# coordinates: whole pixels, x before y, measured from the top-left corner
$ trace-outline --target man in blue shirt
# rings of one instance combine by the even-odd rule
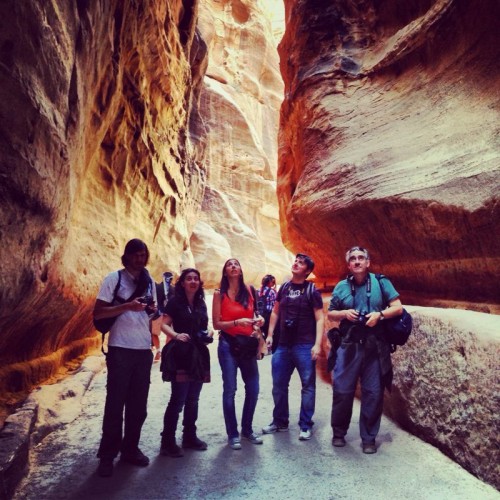
[[[347,251],[346,260],[350,275],[335,286],[328,310],[328,319],[340,322],[341,344],[338,350],[333,372],[333,398],[331,422],[333,433],[332,445],[336,447],[342,447],[346,445],[345,437],[351,420],[353,401],[358,378],[361,380],[361,407],[359,423],[363,452],[369,454],[377,453],[375,441],[380,426],[383,404],[384,385],[389,387],[392,376],[392,368],[390,358],[390,345],[382,339],[383,320],[401,315],[403,308],[398,293],[387,278],[369,273],[370,259],[367,249],[357,246]]]

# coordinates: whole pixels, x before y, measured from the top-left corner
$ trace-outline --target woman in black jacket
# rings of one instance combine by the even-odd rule
[[[208,319],[207,309],[204,297],[203,283],[198,270],[191,268],[183,270],[175,286],[175,296],[167,302],[163,318],[162,330],[170,340],[163,349],[161,368],[163,380],[171,382],[172,390],[170,400],[165,412],[160,454],[179,458],[184,454],[176,442],[175,435],[180,412],[184,409],[182,447],[198,450],[207,450],[207,444],[196,436],[196,422],[198,415],[198,400],[204,382],[210,382],[210,358],[207,344],[213,341],[212,334],[207,333]]]

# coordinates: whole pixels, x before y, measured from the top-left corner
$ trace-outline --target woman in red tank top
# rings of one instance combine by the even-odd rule
[[[254,298],[249,288],[244,282],[241,266],[237,259],[230,259],[224,264],[220,286],[220,290],[216,290],[213,299],[212,317],[214,329],[221,330],[218,348],[218,356],[223,378],[223,409],[229,447],[236,450],[241,449],[241,443],[236,416],[235,403],[235,395],[237,387],[237,371],[239,367],[245,386],[245,398],[241,422],[241,436],[253,444],[262,444],[262,439],[253,431],[252,423],[259,392],[259,376],[256,356],[246,359],[237,358],[233,356],[230,350],[231,337],[238,335],[255,336],[254,326],[262,326],[264,322],[263,317],[254,318]]]

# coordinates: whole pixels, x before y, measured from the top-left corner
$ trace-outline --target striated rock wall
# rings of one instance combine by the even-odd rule
[[[247,281],[258,286],[263,275],[270,272],[280,278],[288,273],[291,259],[281,240],[276,197],[277,143],[279,109],[283,96],[283,83],[279,74],[278,59],[271,23],[263,9],[270,6],[259,0],[210,0],[200,4],[200,30],[208,45],[209,61],[201,97],[201,112],[208,128],[206,165],[208,170],[208,185],[203,202],[202,213],[191,238],[191,248],[195,264],[203,271],[206,284],[212,286],[219,282],[223,263],[230,257],[240,258]]]
[[[178,268],[181,252],[189,246],[189,238],[199,212],[207,173],[203,162],[205,129],[199,114],[200,85],[206,66],[206,46],[196,30],[197,2],[151,0],[147,2],[123,1],[91,2],[61,0],[20,2],[9,0],[0,4],[0,223],[2,272],[0,276],[0,392],[3,400],[10,391],[21,391],[53,374],[64,360],[77,356],[96,343],[91,322],[91,310],[99,283],[105,274],[119,267],[125,241],[135,236],[147,241],[152,255],[151,270],[157,275],[166,268]]]
[[[394,382],[392,394],[386,394],[384,406],[385,412],[409,431],[441,449],[444,453],[475,475],[500,488],[500,456],[497,433],[500,400],[498,392],[498,360],[500,356],[500,317],[493,315],[488,315],[476,312],[413,307],[411,311],[414,319],[414,331],[407,344],[399,348],[393,356]]]
[[[425,298],[426,304],[446,300],[486,311],[498,311],[500,292],[500,224],[498,196],[500,173],[499,121],[500,41],[497,23],[500,13],[500,4],[495,0],[476,3],[465,0],[394,1],[288,0],[286,4],[286,33],[279,47],[281,71],[285,81],[285,100],[281,109],[278,182],[281,228],[286,246],[293,250],[304,249],[319,261],[315,272],[321,282],[334,283],[345,274],[344,250],[357,243],[370,248],[376,268],[393,278],[399,290],[410,292],[416,303]]]

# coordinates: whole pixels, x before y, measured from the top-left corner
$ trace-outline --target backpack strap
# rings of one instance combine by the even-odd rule
[[[388,278],[384,275],[379,273],[376,273],[375,276],[379,285],[384,305],[384,308],[387,308],[388,304],[384,296],[384,290],[381,284],[381,279],[384,278]]]
[[[117,296],[121,282],[121,270],[118,270],[118,281],[114,289],[111,304],[112,306],[117,298]],[[106,333],[102,333],[101,336],[102,336],[101,343],[101,349],[102,353],[106,356],[107,352],[104,351],[104,342]]]
[[[306,295],[311,306],[313,305],[313,298],[314,288],[314,283],[309,281],[306,283],[308,283],[306,291]]]

